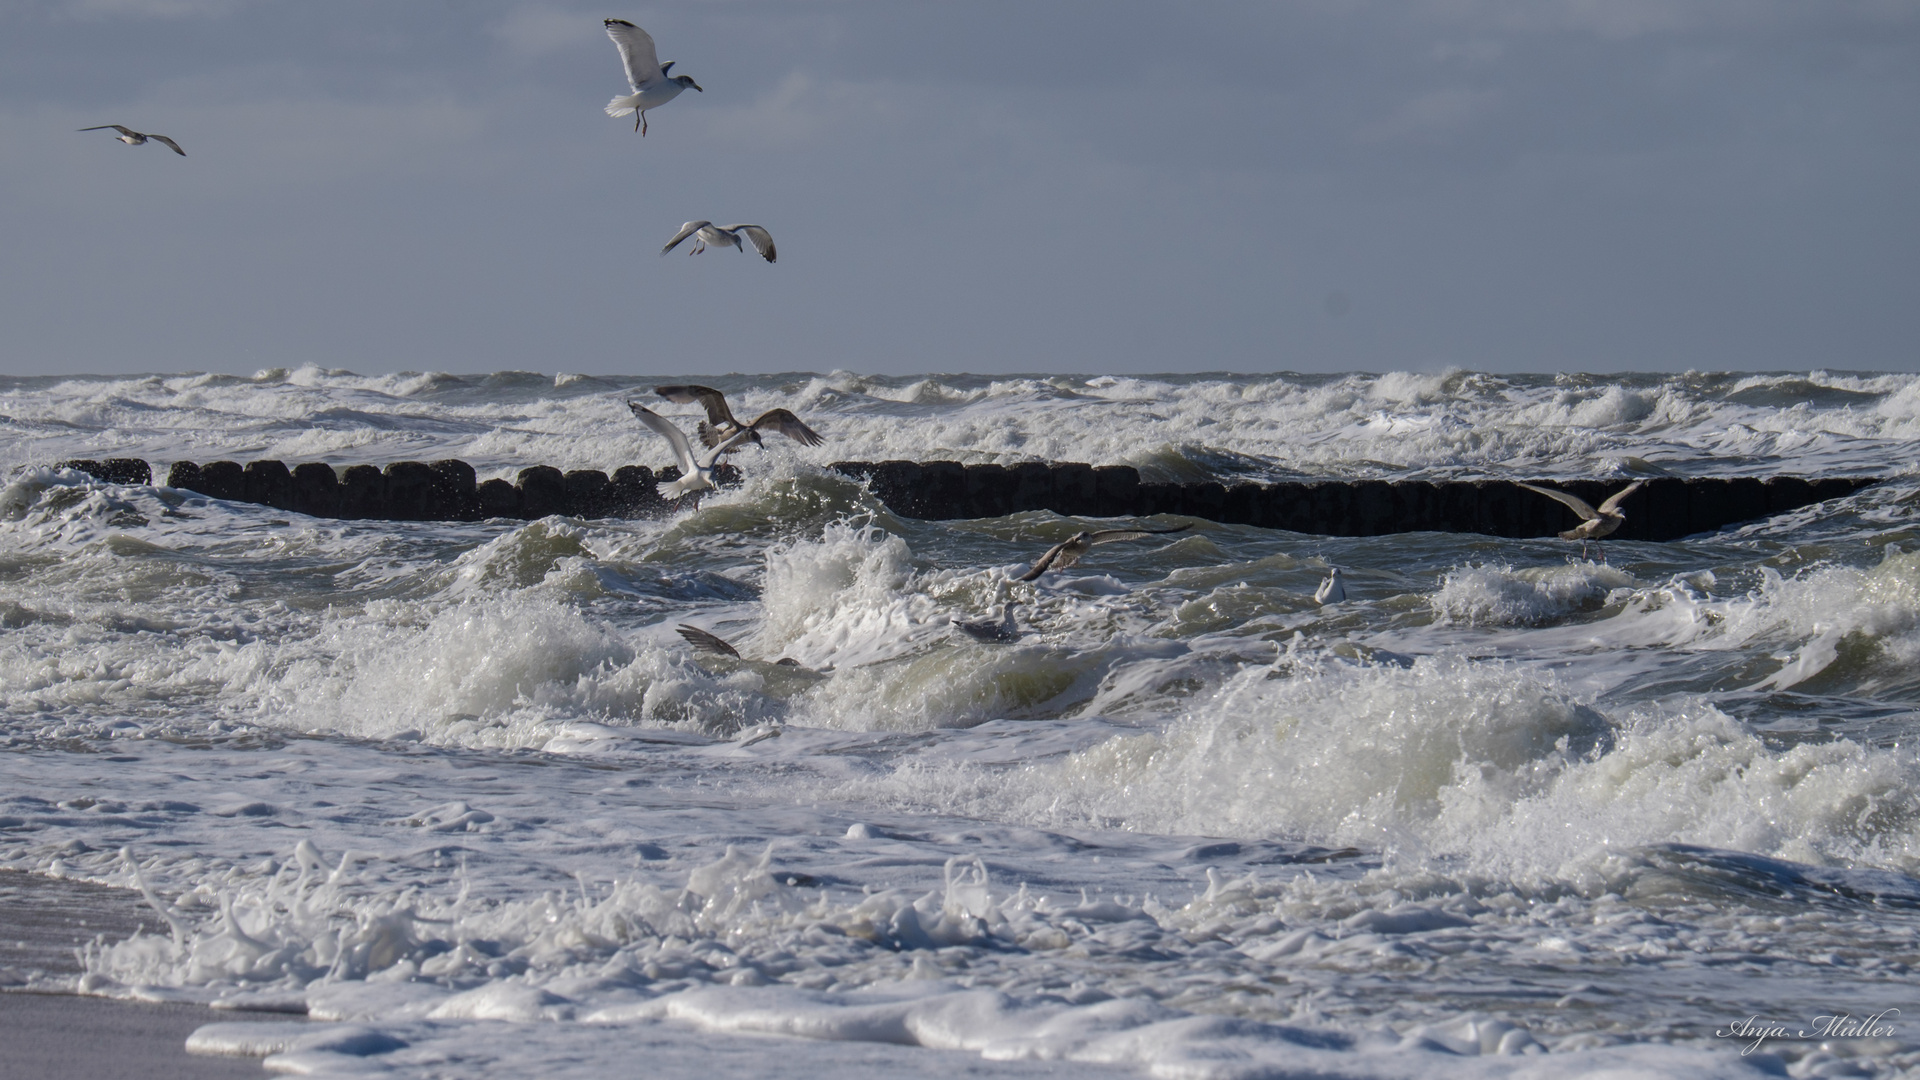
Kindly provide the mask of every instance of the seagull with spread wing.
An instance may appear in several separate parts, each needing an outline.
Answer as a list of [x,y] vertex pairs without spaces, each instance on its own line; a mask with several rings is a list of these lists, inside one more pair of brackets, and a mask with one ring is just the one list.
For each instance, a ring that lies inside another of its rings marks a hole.
[[609,116],[620,117],[631,113],[636,115],[636,131],[644,136],[647,131],[645,112],[669,102],[689,88],[703,92],[702,88],[688,75],[673,76],[668,73],[674,62],[659,64],[654,41],[646,31],[625,20],[609,18],[604,20],[606,32],[619,50],[632,95],[613,97],[604,110]]
[[78,129],[83,132],[88,131],[112,129],[120,132],[114,138],[131,146],[140,146],[152,140],[165,145],[181,156],[186,156],[184,152],[172,138],[162,135],[139,132],[119,124],[110,124]]
[[[710,632],[688,624],[677,624],[676,630],[696,652],[729,657],[736,659],[744,659],[735,647],[725,640]],[[784,657],[772,662],[777,666],[787,666],[800,667],[799,662],[791,658]]]
[[778,432],[804,445],[813,446],[822,444],[824,439],[789,410],[778,408],[763,413],[750,424],[744,425],[733,416],[722,391],[709,387],[696,385],[656,386],[655,393],[669,401],[680,404],[700,404],[706,409],[708,420],[697,425],[696,431],[705,446],[713,447],[743,428],[751,433],[747,440],[760,446],[763,442],[758,432],[762,429]]
[[1035,580],[1053,567],[1065,568],[1072,566],[1093,547],[1098,545],[1182,532],[1193,527],[1189,524],[1162,530],[1137,528],[1082,531],[1048,550],[1041,558],[1034,562],[1028,572],[1016,580],[1027,582]]
[[1596,509],[1575,495],[1557,490],[1520,482],[1520,487],[1549,497],[1565,505],[1584,520],[1577,527],[1558,533],[1561,539],[1582,541],[1582,557],[1586,558],[1588,541],[1596,542],[1614,532],[1625,522],[1625,515],[1618,509],[1621,503],[1644,485],[1644,481],[1637,480],[1610,496]]
[[680,230],[662,249],[661,255],[665,255],[689,237],[694,236],[696,241],[690,248],[690,255],[702,254],[709,246],[733,245],[737,250],[744,251],[743,240],[750,241],[761,256],[770,264],[776,261],[777,252],[771,236],[763,226],[751,224],[739,224],[719,227],[708,220],[685,222]]
[[676,425],[636,402],[628,401],[629,408],[641,422],[666,439],[673,450],[681,471],[680,477],[659,487],[665,497],[674,498],[696,491],[715,488],[712,477],[716,461],[755,433],[752,427],[740,428],[696,458],[686,436]]

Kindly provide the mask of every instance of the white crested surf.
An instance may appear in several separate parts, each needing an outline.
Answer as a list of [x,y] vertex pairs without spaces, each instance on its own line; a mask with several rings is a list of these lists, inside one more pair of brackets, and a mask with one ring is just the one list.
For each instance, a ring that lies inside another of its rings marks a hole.
[[[304,1021],[204,1027],[195,1050],[266,1055],[268,1069],[319,1075],[598,1077],[645,1057],[660,1071],[829,1071],[874,1077],[951,1067],[989,1076],[1912,1076],[1920,1046],[1899,1021],[1920,955],[1920,558],[1912,535],[1920,377],[1852,373],[1572,377],[1485,375],[881,378],[844,373],[720,379],[741,415],[788,407],[828,439],[739,452],[745,482],[667,519],[444,522],[333,521],[50,468],[68,457],[364,463],[462,457],[488,479],[537,463],[570,469],[667,462],[622,402],[655,379],[522,374],[369,376],[308,369],[230,376],[0,379],[0,770],[0,868],[115,887],[164,925],[93,942],[71,975],[0,963],[0,983],[306,1013]],[[1152,543],[1106,545],[1036,582],[1015,581],[1036,554],[1081,526],[1043,512],[973,522],[904,520],[826,463],[890,458],[1133,464],[1150,478],[1847,475],[1887,478],[1847,498],[1671,544],[1606,540],[1608,564],[1572,559],[1566,542],[1433,534],[1332,539],[1205,522]],[[1891,1029],[1857,1037],[1795,1037],[1841,1013]],[[741,658],[695,653],[679,624],[719,634]],[[982,642],[955,623],[1001,619],[1012,603],[1014,634]],[[1337,564],[1348,598],[1323,607],[1313,593]]]

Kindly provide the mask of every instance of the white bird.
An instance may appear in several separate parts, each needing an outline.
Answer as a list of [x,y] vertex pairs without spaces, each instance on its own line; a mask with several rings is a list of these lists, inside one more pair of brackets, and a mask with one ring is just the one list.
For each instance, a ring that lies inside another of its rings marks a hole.
[[755,433],[752,426],[743,427],[704,452],[697,460],[686,436],[676,425],[636,402],[628,401],[629,408],[640,421],[667,439],[674,452],[681,470],[681,477],[660,487],[661,492],[672,499],[696,491],[715,488],[712,478],[715,461]]
[[1328,575],[1315,592],[1314,599],[1320,606],[1346,601],[1346,594],[1343,581],[1342,571],[1335,567],[1329,569]]
[[1073,565],[1094,546],[1109,543],[1182,532],[1193,527],[1191,523],[1171,529],[1159,530],[1133,528],[1092,531],[1082,531],[1048,550],[1042,557],[1034,562],[1028,572],[1016,580],[1025,582],[1036,580],[1050,568],[1057,566],[1064,569]]
[[187,156],[176,142],[168,136],[138,132],[119,124],[110,124],[78,129],[83,132],[88,131],[112,129],[121,133],[113,138],[132,146],[142,145],[151,140],[164,144],[181,156]]
[[1015,621],[1014,610],[1021,605],[1016,601],[1009,601],[1003,607],[1001,620],[960,621],[954,620],[952,625],[976,640],[984,642],[1007,643],[1019,640],[1021,633]]
[[613,118],[636,113],[636,130],[644,136],[647,130],[645,114],[649,110],[668,103],[688,88],[703,92],[702,88],[688,75],[673,76],[668,73],[674,62],[659,64],[654,41],[646,31],[625,20],[607,18],[604,22],[607,34],[619,50],[629,86],[633,92],[630,96],[615,96],[606,107],[606,113]]
[[1567,506],[1583,519],[1580,525],[1557,534],[1563,539],[1582,541],[1582,558],[1586,556],[1588,541],[1596,541],[1615,532],[1625,522],[1625,516],[1618,508],[1623,501],[1643,486],[1644,482],[1637,480],[1608,498],[1596,509],[1574,494],[1520,482],[1518,486],[1552,498]]
[[721,226],[702,220],[685,222],[680,230],[660,251],[663,256],[690,236],[696,236],[696,242],[690,249],[690,254],[696,255],[704,252],[708,246],[730,245],[744,252],[743,236],[750,241],[761,256],[770,263],[775,262],[777,253],[770,235],[764,227],[752,224],[740,224]]

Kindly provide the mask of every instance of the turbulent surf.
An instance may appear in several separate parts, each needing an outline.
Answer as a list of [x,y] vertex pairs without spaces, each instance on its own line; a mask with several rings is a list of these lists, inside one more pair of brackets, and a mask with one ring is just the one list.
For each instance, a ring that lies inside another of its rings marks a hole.
[[[743,481],[665,519],[444,522],[334,521],[54,468],[68,458],[325,461],[335,465],[462,457],[486,480],[538,463],[568,469],[667,464],[665,443],[626,413],[658,377],[395,375],[303,370],[219,375],[0,379],[0,865],[24,880],[114,887],[151,929],[96,938],[67,974],[0,961],[5,984],[306,1014],[282,1023],[208,1024],[192,1049],[266,1056],[269,1069],[331,1075],[596,1077],[630,1067],[890,1076],[954,1066],[990,1075],[1252,1077],[1912,1075],[1920,1049],[1906,1022],[1920,942],[1920,544],[1914,531],[1920,376],[1834,373],[1535,377],[1475,373],[1087,378],[815,375],[712,379],[746,414],[789,408],[827,439],[737,450]],[[1606,540],[1606,564],[1571,557],[1566,542],[1423,533],[1344,540],[1204,522],[1019,582],[1034,554],[1085,529],[1180,526],[1189,518],[905,520],[827,463],[894,458],[1134,464],[1148,480],[1841,475],[1885,478],[1847,498],[1668,544]],[[681,623],[721,637],[740,654],[691,649]],[[1343,570],[1344,602],[1314,601],[1332,565]]]

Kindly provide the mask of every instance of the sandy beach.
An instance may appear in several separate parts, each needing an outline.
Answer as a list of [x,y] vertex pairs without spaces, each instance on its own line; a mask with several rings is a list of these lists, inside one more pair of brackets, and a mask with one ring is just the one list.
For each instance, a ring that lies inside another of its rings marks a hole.
[[158,921],[135,892],[23,873],[0,872],[0,981],[0,1007],[0,1080],[219,1080],[263,1076],[257,1059],[194,1056],[184,1050],[185,1038],[205,1023],[288,1019],[285,1015],[208,1009],[197,1005],[130,1002],[67,993],[80,970],[74,951],[100,933],[115,941],[142,929],[152,932]]
[[257,1018],[286,1019],[269,1015],[219,1012],[192,1005],[134,1003],[74,995],[13,992],[0,995],[0,1080],[237,1080],[264,1076],[258,1059],[195,1056],[183,1049],[186,1037],[206,1023]]

